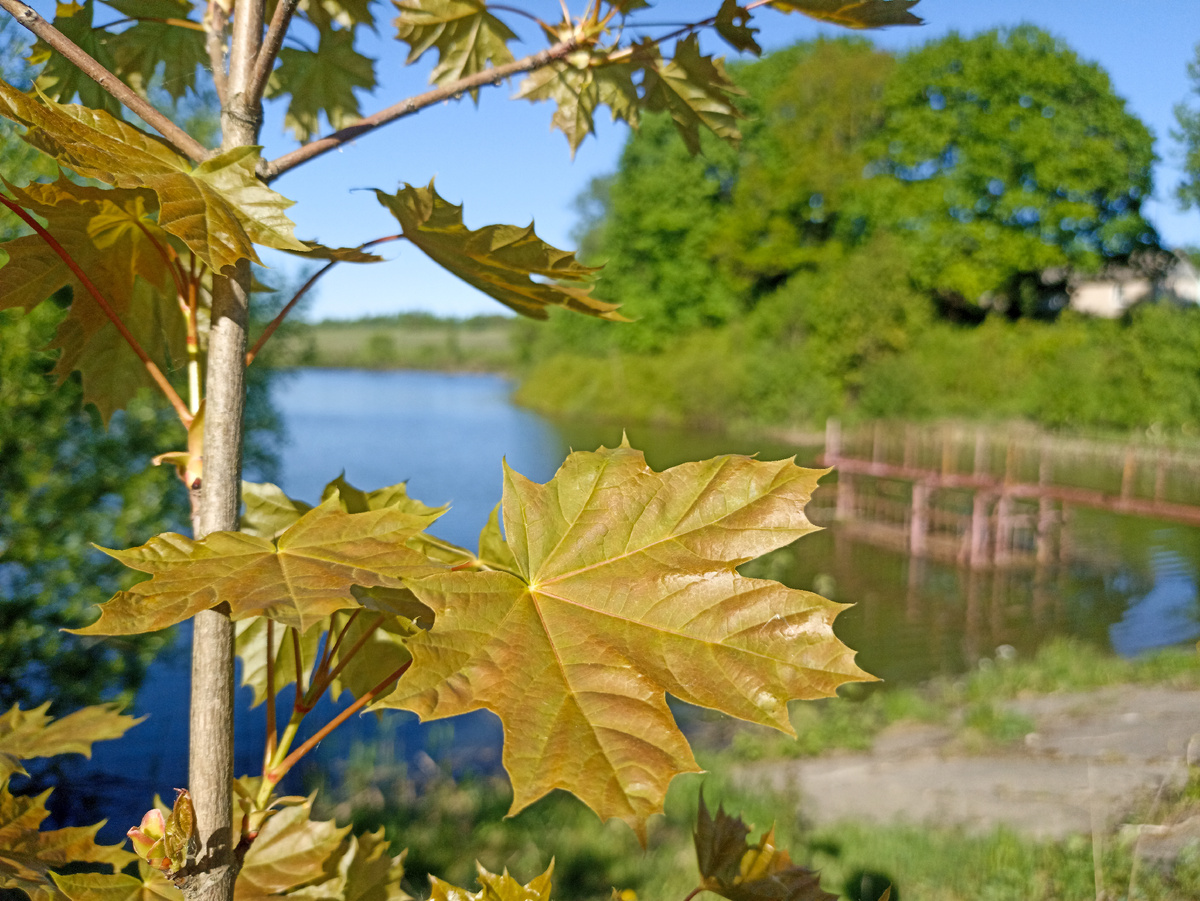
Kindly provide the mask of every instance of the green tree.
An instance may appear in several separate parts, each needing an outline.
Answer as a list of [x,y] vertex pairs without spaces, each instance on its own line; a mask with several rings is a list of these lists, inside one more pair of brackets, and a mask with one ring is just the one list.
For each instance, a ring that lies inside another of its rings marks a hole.
[[[1194,107],[1185,102],[1180,102],[1174,110],[1179,130],[1172,132],[1172,137],[1181,144],[1184,155],[1183,163],[1184,179],[1176,188],[1176,195],[1185,210],[1200,206],[1200,106]],[[1200,43],[1196,48],[1196,57],[1188,66],[1188,74],[1192,84],[1192,93],[1200,98]]]
[[1157,246],[1157,235],[1141,214],[1141,205],[1152,193],[1153,140],[1149,130],[1124,106],[1101,67],[1081,60],[1065,43],[1030,25],[966,38],[953,34],[904,56],[888,84],[884,99],[888,124],[874,142],[875,172],[883,176],[874,221],[900,234],[914,249],[914,280],[950,304],[1003,306],[1013,313],[1034,312],[1020,302],[1019,283],[1057,265],[1093,272],[1106,260],[1123,260],[1137,250]]
[[[367,706],[402,707],[433,719],[487,707],[505,724],[504,762],[513,782],[515,812],[558,787],[575,793],[604,818],[622,818],[642,838],[674,775],[699,769],[666,703],[666,693],[789,732],[788,699],[828,696],[844,681],[869,678],[831,631],[838,604],[740,573],[736,566],[812,531],[803,511],[819,473],[733,455],[655,473],[630,446],[572,454],[552,481],[539,486],[506,469],[504,502],[481,533],[478,554],[436,539],[425,530],[442,513],[408,497],[403,484],[364,492],[336,478],[314,508],[268,485],[247,486],[241,515],[247,365],[321,272],[340,262],[378,262],[369,252],[299,241],[271,181],[323,153],[421,109],[524,74],[519,97],[555,102],[554,122],[577,147],[601,105],[628,123],[662,111],[694,151],[704,130],[735,139],[738,114],[722,61],[700,53],[697,31],[712,26],[737,48],[753,45],[750,8],[727,0],[697,22],[630,42],[630,17],[651,5],[641,0],[594,0],[556,21],[481,0],[397,0],[396,37],[410,47],[410,62],[435,51],[434,89],[361,118],[357,91],[375,88],[373,62],[357,50],[358,34],[377,24],[367,3],[246,0],[210,3],[201,19],[188,0],[108,0],[125,19],[98,26],[92,1],[60,6],[52,24],[18,0],[0,5],[38,37],[36,93],[0,80],[0,114],[24,127],[22,138],[95,187],[60,174],[54,183],[4,184],[0,200],[31,232],[4,243],[0,306],[31,312],[64,285],[74,293],[55,337],[60,369],[80,371],[83,397],[108,421],[146,385],[159,389],[187,432],[187,448],[171,455],[192,499],[194,539],[169,532],[111,556],[151,578],[113,596],[83,635],[132,635],[194,620],[189,789],[130,831],[140,874],[60,873],[72,861],[124,867],[134,855],[93,843],[94,829],[40,831],[44,798],[19,799],[0,786],[0,888],[19,888],[38,901],[155,895],[199,901],[280,895],[398,899],[401,859],[387,852],[380,833],[359,835],[311,819],[311,801],[274,797],[281,778],[344,719]],[[592,293],[595,271],[520,226],[468,229],[458,208],[427,186],[375,194],[401,228],[369,244],[406,239],[444,268],[518,312],[539,319],[553,306],[609,320],[622,317]],[[770,893],[825,900],[814,875],[775,851],[769,836],[749,847],[745,826],[720,814],[702,821],[697,846],[704,888],[729,896]],[[328,261],[247,347],[256,244]],[[0,771],[5,783],[29,757],[89,748],[95,733],[49,722],[44,710],[12,709],[0,724]],[[221,107],[221,145],[213,151],[148,102],[160,66],[173,97],[191,91],[206,60]],[[232,711],[235,648],[269,722],[261,777],[233,780]],[[917,22],[910,0],[769,0],[769,5],[859,27]],[[301,147],[274,160],[262,160],[257,142],[265,98],[279,102]],[[549,897],[549,871],[528,886],[484,872],[482,897]],[[296,748],[300,724],[327,691],[354,701]],[[535,22],[548,46],[519,60],[509,50],[518,17]],[[317,32],[316,50],[282,46],[293,24]],[[279,691],[295,682],[291,716],[280,732],[275,717]],[[110,735],[129,725],[110,711],[88,711]],[[125,121],[125,110],[140,117],[160,138]],[[434,882],[436,897],[459,896],[460,890]],[[336,131],[313,140],[323,120]]]

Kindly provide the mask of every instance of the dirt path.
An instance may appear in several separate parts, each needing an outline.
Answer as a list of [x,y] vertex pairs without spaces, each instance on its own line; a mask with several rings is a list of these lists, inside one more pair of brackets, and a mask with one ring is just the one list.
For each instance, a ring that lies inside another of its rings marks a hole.
[[[1004,706],[1030,717],[1038,726],[1021,745],[971,757],[958,751],[950,729],[904,723],[885,730],[869,753],[840,754],[811,759],[747,765],[740,774],[747,782],[777,789],[797,788],[803,800],[803,815],[817,825],[843,820],[924,823],[984,830],[1003,825],[1043,839],[1116,827],[1137,805],[1150,803],[1160,788],[1184,784],[1190,747],[1191,763],[1200,764],[1200,692],[1127,686],[1077,694],[1058,694],[1013,702]],[[1200,839],[1200,816],[1169,828],[1142,828],[1143,849],[1153,855],[1156,843],[1163,854],[1172,854],[1186,841]]]

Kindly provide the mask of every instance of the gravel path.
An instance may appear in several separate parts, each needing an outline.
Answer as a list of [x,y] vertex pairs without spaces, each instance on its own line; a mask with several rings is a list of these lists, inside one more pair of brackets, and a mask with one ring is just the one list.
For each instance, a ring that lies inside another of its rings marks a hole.
[[[1200,764],[1200,692],[1127,686],[1076,694],[1057,694],[1013,702],[1004,706],[1030,717],[1038,726],[1020,745],[980,755],[963,755],[947,728],[901,723],[883,732],[870,753],[837,754],[811,759],[746,765],[738,775],[749,784],[800,791],[803,816],[816,825],[845,820],[885,823],[908,822],[986,830],[1003,825],[1040,838],[1060,838],[1070,834],[1113,829],[1139,805],[1143,811],[1161,787],[1184,784],[1188,762]],[[1143,853],[1171,856],[1181,844],[1200,838],[1200,816],[1179,825],[1141,827]]]

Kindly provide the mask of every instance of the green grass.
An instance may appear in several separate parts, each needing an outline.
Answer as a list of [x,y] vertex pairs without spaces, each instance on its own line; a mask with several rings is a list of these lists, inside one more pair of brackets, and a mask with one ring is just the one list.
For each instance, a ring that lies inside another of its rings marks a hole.
[[[752,826],[751,840],[774,825],[778,847],[787,849],[796,863],[821,870],[823,888],[848,899],[877,898],[878,894],[859,894],[865,879],[879,888],[891,883],[895,901],[1060,901],[1095,898],[1092,841],[1075,836],[1064,841],[1036,841],[1003,828],[975,835],[961,829],[843,824],[815,829],[806,827],[803,807],[789,793],[757,794],[738,787],[719,772],[677,779],[667,799],[666,816],[653,819],[646,850],[622,823],[603,824],[575,799],[557,792],[508,820],[502,819],[512,796],[505,780],[433,778],[421,795],[354,812],[355,829],[385,827],[396,848],[408,847],[405,888],[417,897],[428,896],[428,873],[474,891],[475,860],[496,873],[505,868],[522,881],[530,880],[554,861],[554,897],[560,901],[598,901],[610,898],[612,889],[633,892],[638,899],[681,901],[698,882],[692,836],[701,788],[711,810],[720,804]],[[1138,871],[1135,898],[1145,901],[1191,901],[1200,896],[1200,851],[1188,851],[1170,871],[1143,864]],[[1101,859],[1107,899],[1126,898],[1135,856],[1133,846],[1113,835],[1103,838]],[[384,785],[384,797],[404,796],[404,790]]]
[[452,371],[509,371],[515,366],[517,357],[511,320],[505,317],[489,316],[463,320],[441,319],[422,314],[404,314],[396,316],[343,322],[330,320],[314,324],[299,324],[293,331],[281,356],[282,365],[330,368],[417,369]]

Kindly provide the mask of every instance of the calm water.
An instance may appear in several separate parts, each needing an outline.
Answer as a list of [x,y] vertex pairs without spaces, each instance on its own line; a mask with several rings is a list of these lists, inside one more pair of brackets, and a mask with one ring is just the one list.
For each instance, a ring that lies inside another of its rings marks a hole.
[[[1042,571],[968,571],[872,546],[834,528],[809,536],[757,563],[754,572],[856,604],[838,619],[837,631],[866,669],[893,682],[908,682],[967,669],[1005,643],[1028,655],[1053,635],[1072,635],[1128,655],[1200,636],[1197,573],[1200,562],[1200,530],[1079,510],[1071,522],[1072,562]],[[281,465],[281,486],[291,495],[315,502],[323,485],[343,471],[353,485],[370,489],[407,480],[410,494],[430,504],[453,504],[432,531],[444,538],[471,547],[501,493],[501,460],[535,481],[549,480],[570,448],[588,449],[620,442],[620,428],[552,424],[508,403],[508,382],[496,376],[407,372],[303,371],[279,383],[275,398],[291,438]],[[97,745],[87,792],[77,793],[78,802],[110,818],[103,836],[113,840],[139,819],[149,797],[186,784],[188,636],[182,633],[175,649],[156,664],[132,711],[149,717],[123,741]],[[388,755],[411,761],[420,753],[446,754],[452,737],[456,765],[496,767],[501,733],[497,719],[484,712],[426,728],[405,712],[352,719],[312,754],[312,767],[334,767],[363,742],[380,742]],[[810,463],[822,449],[727,437],[636,429],[628,436],[656,469],[725,452],[760,453],[765,460],[795,455]],[[237,721],[238,771],[251,774],[259,765],[265,729],[262,708],[248,711],[249,691],[242,690]],[[317,725],[330,717],[328,706],[309,716]],[[303,773],[290,788],[302,789]]]

